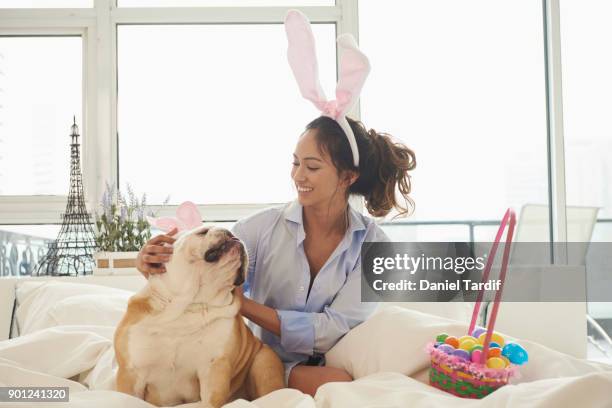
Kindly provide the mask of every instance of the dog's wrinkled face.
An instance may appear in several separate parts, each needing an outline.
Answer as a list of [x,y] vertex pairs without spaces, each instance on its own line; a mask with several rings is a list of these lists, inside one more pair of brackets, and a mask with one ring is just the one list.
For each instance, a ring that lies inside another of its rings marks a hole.
[[184,283],[190,282],[200,287],[207,287],[213,290],[219,290],[241,285],[244,281],[248,263],[247,253],[241,241],[229,231],[223,228],[213,227],[198,227],[198,228],[182,233],[174,243],[173,255],[167,265],[167,276],[174,282],[173,286],[177,291],[179,287],[184,287]]

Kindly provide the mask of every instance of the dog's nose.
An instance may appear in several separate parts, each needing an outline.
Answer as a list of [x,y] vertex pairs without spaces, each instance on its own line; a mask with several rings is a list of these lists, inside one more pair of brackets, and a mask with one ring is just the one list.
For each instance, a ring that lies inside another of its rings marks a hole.
[[204,258],[207,262],[214,262],[218,261],[222,252],[220,248],[217,248],[206,251]]

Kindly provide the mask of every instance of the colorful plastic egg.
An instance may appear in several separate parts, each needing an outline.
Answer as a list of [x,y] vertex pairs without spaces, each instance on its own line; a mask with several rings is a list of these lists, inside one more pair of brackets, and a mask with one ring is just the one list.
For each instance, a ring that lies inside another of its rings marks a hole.
[[475,344],[470,350],[472,353],[475,350],[483,350],[483,346],[480,344]]
[[482,350],[478,349],[476,349],[471,352],[471,361],[475,363],[480,363],[481,361]]
[[459,341],[456,337],[452,336],[448,336],[445,340],[444,342],[454,347],[455,349],[459,347]]
[[488,357],[501,357],[502,353],[502,349],[498,347],[490,347],[488,353]]
[[472,331],[472,336],[477,339],[481,334],[486,332],[486,329],[482,327],[478,326]]
[[493,342],[497,343],[500,348],[504,346],[505,342],[504,337],[499,334],[495,332],[494,332],[491,338],[491,342]]
[[[503,347],[505,343],[503,337],[497,333],[495,332],[494,331],[491,338],[491,342],[495,342],[496,343],[501,347]],[[486,337],[486,333],[482,333],[478,338],[478,342],[483,345]]]
[[442,344],[437,348],[438,350],[450,355],[451,354],[455,351],[454,347],[448,344]]
[[437,348],[441,345],[445,343],[437,342],[434,344],[434,348]]
[[501,346],[497,343],[492,341],[490,344],[490,347],[496,347],[501,348]]
[[439,342],[444,343],[445,340],[449,335],[445,333],[440,333],[436,338],[436,342]]
[[453,351],[453,355],[465,360],[470,360],[470,353],[467,351],[462,349],[458,349]]
[[521,365],[528,362],[528,354],[526,350],[521,346],[517,343],[512,343],[512,342],[505,345],[502,350],[502,355],[508,358],[508,359],[512,364]]
[[459,339],[458,339],[460,343],[467,339],[468,339],[472,340],[476,342],[478,340],[472,336],[466,335],[464,336],[459,337]]
[[497,369],[501,369],[505,368],[505,361],[498,357],[490,357],[492,358],[488,358],[486,362],[486,366],[489,368]]
[[462,341],[460,340],[459,348],[468,351],[470,351],[474,345],[475,346],[477,344],[475,339],[467,338]]
[[506,365],[506,367],[510,366],[511,363],[508,358],[502,355],[502,356],[499,357],[503,360],[504,360],[504,361]]

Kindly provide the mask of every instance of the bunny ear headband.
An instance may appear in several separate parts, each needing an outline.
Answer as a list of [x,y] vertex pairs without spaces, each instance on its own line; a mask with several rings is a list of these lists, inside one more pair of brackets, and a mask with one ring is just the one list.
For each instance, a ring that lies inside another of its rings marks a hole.
[[340,125],[347,137],[351,148],[354,166],[359,167],[359,155],[355,136],[345,116],[358,100],[362,87],[370,70],[369,60],[358,48],[355,40],[351,34],[340,35],[337,39],[340,57],[339,66],[339,77],[336,89],[336,99],[328,101],[320,85],[314,37],[307,17],[299,11],[290,9],[285,19],[285,26],[288,42],[288,60],[303,97],[309,100],[321,111],[322,115],[332,118]]
[[177,228],[179,232],[192,229],[202,225],[202,218],[195,204],[189,201],[183,203],[178,207],[176,212],[177,216],[175,217],[158,217],[156,218],[147,216],[147,220],[151,226],[153,226],[165,232],[172,230],[173,228]]

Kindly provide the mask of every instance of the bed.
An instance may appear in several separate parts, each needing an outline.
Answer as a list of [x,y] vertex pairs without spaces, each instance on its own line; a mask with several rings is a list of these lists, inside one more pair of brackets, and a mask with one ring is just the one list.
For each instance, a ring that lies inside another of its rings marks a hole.
[[[467,331],[464,315],[469,305],[443,309],[432,304],[419,309],[386,305],[366,322],[352,330],[326,355],[328,364],[346,369],[356,380],[349,383],[330,383],[321,387],[314,398],[292,389],[281,390],[254,401],[235,400],[225,407],[295,408],[321,407],[478,407],[519,406],[539,407],[584,406],[612,406],[612,366],[582,359],[550,348],[533,341],[520,339],[521,344],[530,352],[530,363],[520,369],[521,377],[482,400],[465,400],[447,394],[427,385],[428,357],[424,350],[425,344],[440,332],[461,334]],[[154,407],[146,402],[113,390],[116,366],[112,341],[115,327],[122,315],[128,298],[145,283],[141,276],[105,276],[69,278],[0,278],[0,386],[44,386],[69,387],[70,401],[61,405],[72,407]],[[36,403],[37,407],[58,406],[58,403]]]

